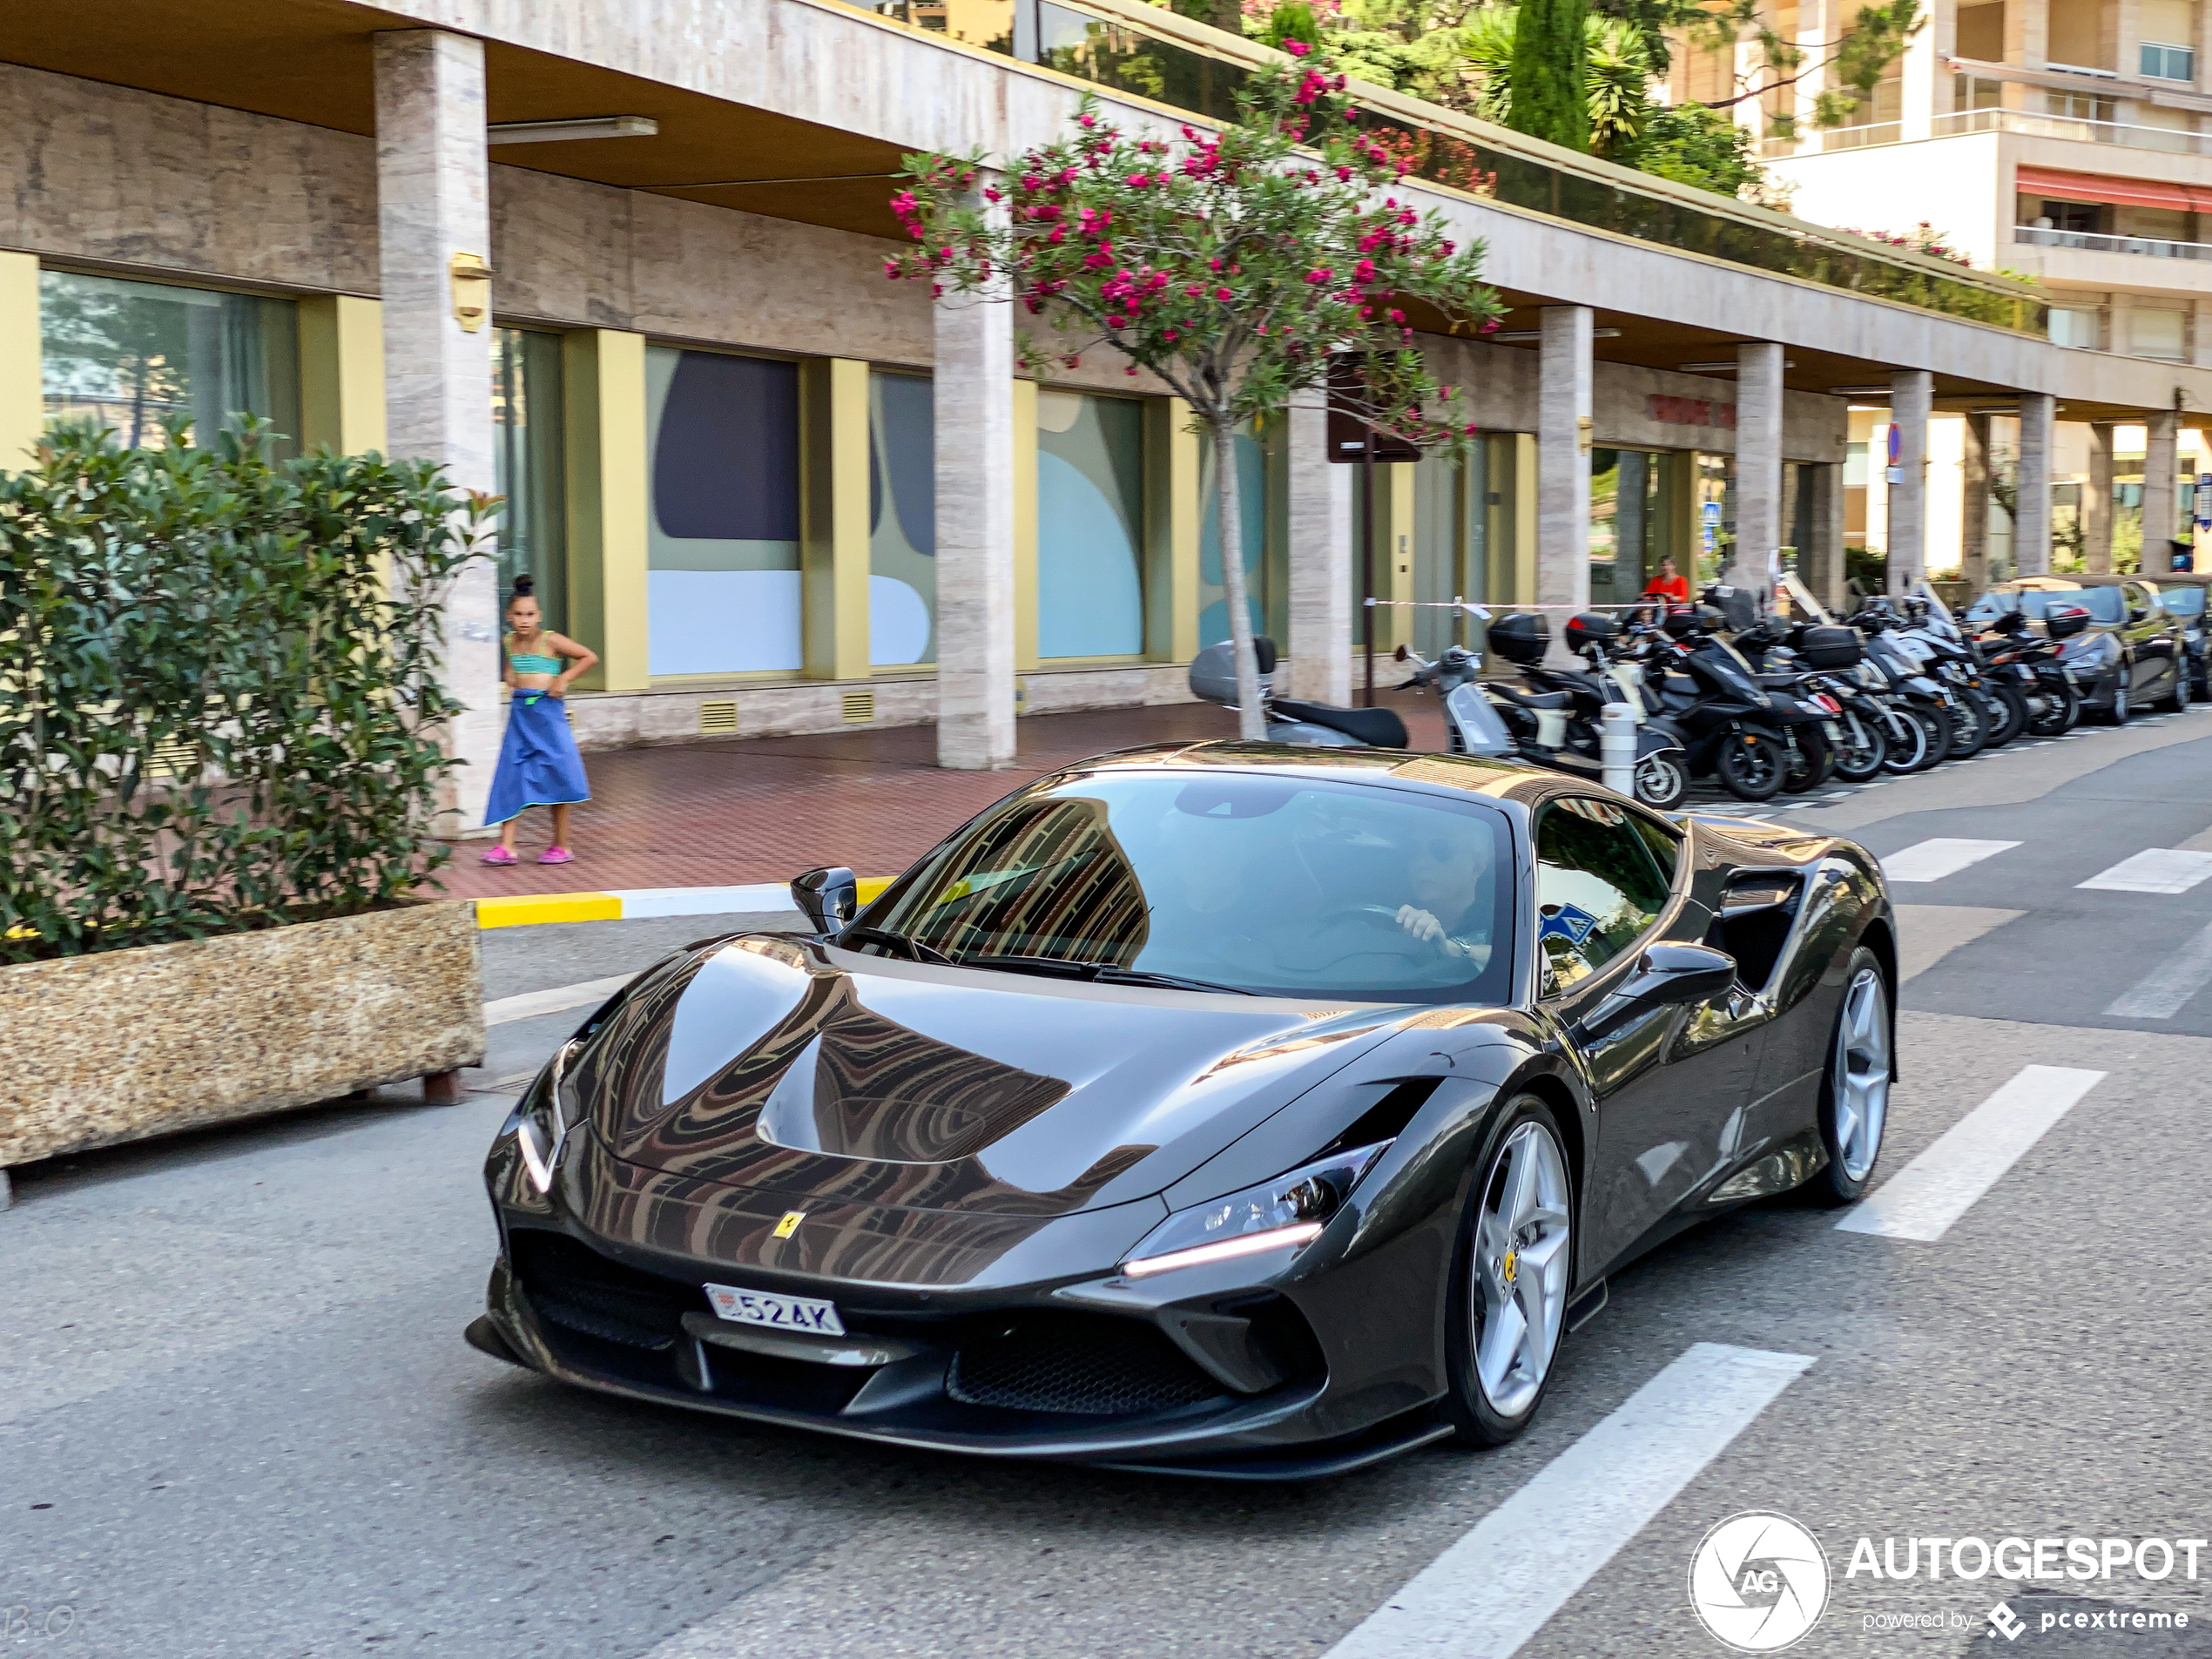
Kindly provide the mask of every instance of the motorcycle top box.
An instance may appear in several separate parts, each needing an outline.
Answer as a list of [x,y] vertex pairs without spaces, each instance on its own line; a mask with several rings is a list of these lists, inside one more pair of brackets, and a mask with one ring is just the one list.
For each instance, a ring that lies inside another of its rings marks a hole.
[[1842,626],[1808,626],[1800,632],[1794,649],[1800,663],[1813,669],[1838,670],[1856,666],[1864,659],[1864,647],[1857,630]]
[[2091,612],[2083,606],[2051,604],[2046,606],[2043,616],[2046,635],[2054,640],[2065,640],[2079,635],[2090,624]]
[[1541,662],[1549,645],[1548,622],[1539,613],[1520,612],[1500,617],[1490,624],[1486,635],[1487,650],[1507,661],[1521,666],[1532,666]]
[[1612,619],[1600,613],[1586,612],[1574,615],[1564,626],[1563,634],[1567,646],[1579,656],[1594,645],[1608,645],[1615,638],[1616,630]]

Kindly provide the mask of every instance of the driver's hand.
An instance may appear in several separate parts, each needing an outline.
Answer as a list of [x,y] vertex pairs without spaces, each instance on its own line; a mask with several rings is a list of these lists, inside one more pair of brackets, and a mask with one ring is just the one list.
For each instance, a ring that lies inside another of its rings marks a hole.
[[1398,925],[1420,941],[1440,946],[1446,942],[1446,931],[1440,921],[1430,913],[1409,904],[1401,907],[1396,918]]

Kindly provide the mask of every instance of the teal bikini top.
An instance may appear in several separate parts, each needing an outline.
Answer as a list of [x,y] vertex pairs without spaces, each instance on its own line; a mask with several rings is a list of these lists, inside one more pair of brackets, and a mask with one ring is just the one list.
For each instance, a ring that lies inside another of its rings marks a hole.
[[558,676],[563,671],[563,660],[555,656],[538,653],[518,653],[509,650],[509,661],[512,671],[518,674],[546,674]]

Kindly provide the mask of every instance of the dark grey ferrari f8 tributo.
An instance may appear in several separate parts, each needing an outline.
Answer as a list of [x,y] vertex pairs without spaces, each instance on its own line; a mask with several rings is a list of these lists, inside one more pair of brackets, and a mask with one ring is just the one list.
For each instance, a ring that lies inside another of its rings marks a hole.
[[1666,817],[1555,772],[1465,758],[1221,743],[1121,752],[1035,781],[968,823],[860,909],[849,870],[814,871],[793,886],[819,932],[716,937],[669,956],[595,1013],[524,1093],[487,1163],[502,1244],[472,1343],[495,1356],[608,1393],[906,1446],[1249,1479],[1345,1471],[1437,1439],[1504,1442],[1537,1413],[1567,1332],[1622,1264],[1701,1217],[1803,1186],[1845,1202],[1870,1182],[1892,1075],[1895,925],[1878,863],[1855,843],[1753,821]]

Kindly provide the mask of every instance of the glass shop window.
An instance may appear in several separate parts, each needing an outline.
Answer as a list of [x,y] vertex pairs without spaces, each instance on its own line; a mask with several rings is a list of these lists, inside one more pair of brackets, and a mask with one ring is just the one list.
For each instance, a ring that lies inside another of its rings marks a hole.
[[934,663],[935,601],[934,387],[928,377],[877,370],[870,374],[870,662],[876,666]]
[[1040,658],[1140,656],[1144,648],[1143,581],[1143,405],[1133,400],[1040,388],[1037,400],[1037,649]]
[[501,327],[494,339],[494,456],[497,492],[506,499],[497,523],[499,595],[502,615],[518,574],[532,574],[545,626],[560,632],[568,629],[562,342],[559,334]]
[[190,421],[189,444],[210,444],[232,415],[248,413],[271,421],[278,435],[274,454],[296,455],[300,420],[297,308],[289,300],[49,270],[39,273],[43,406],[47,418],[90,417],[132,448],[163,448],[165,421]]
[[719,353],[648,347],[646,368],[651,500],[648,586],[649,670],[655,676],[799,671],[803,664],[798,373],[792,362]]

